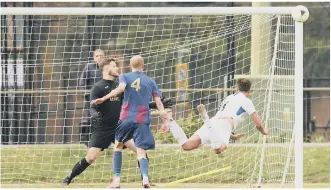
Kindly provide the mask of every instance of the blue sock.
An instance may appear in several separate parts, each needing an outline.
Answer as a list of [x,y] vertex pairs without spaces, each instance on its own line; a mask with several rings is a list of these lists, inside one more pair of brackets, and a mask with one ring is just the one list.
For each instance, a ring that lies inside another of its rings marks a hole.
[[121,172],[122,160],[122,152],[115,151],[113,154],[113,166],[114,174],[116,177],[120,177]]
[[143,177],[148,177],[148,171],[149,163],[147,159],[146,158],[142,158],[139,160],[140,164],[140,170]]

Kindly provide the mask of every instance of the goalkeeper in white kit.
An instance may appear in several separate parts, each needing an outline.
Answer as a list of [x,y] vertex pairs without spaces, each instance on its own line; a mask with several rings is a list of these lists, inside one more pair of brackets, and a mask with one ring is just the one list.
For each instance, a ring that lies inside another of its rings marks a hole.
[[169,115],[170,124],[163,125],[162,129],[165,134],[170,128],[171,133],[180,144],[183,150],[187,151],[191,150],[196,149],[201,145],[208,143],[210,143],[216,154],[220,154],[222,152],[227,148],[229,143],[229,139],[236,139],[240,138],[244,134],[232,135],[232,130],[234,130],[238,124],[242,119],[242,115],[246,114],[250,115],[257,129],[264,135],[268,135],[269,133],[268,129],[264,128],[261,120],[259,116],[256,112],[255,108],[252,102],[248,97],[250,94],[251,83],[249,79],[245,78],[237,79],[237,85],[238,91],[234,94],[230,95],[224,99],[220,106],[219,105],[218,111],[213,118],[209,119],[205,108],[202,104],[197,107],[201,117],[204,121],[204,125],[193,134],[193,136],[187,139],[186,135],[181,127],[172,118],[170,114]]

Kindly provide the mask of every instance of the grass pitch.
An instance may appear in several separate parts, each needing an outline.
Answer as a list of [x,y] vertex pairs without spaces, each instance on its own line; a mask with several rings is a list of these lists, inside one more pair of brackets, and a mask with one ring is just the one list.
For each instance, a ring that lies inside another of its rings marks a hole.
[[[110,183],[73,183],[68,186],[63,186],[59,184],[46,183],[43,183],[39,184],[2,184],[2,186],[0,187],[7,188],[83,188],[103,188],[107,187]],[[245,188],[249,187],[249,184],[223,184],[217,183],[213,184],[199,183],[185,183],[181,184],[178,184],[170,188]],[[304,183],[304,188],[330,188],[330,184],[328,183]],[[121,183],[121,187],[124,188],[137,188],[141,187],[141,183]],[[260,187],[265,188],[280,188],[280,184],[264,184]],[[283,187],[286,188],[292,188],[295,186],[292,184],[287,184]],[[156,189],[159,185],[163,185],[161,184],[157,184]]]
[[[217,157],[208,147],[202,147],[197,150],[189,152],[182,152],[176,147],[168,147],[149,152],[150,162],[150,175],[153,183],[160,185],[185,178],[205,173],[213,170],[231,165],[231,170],[211,175],[201,177],[185,183],[177,184],[171,187],[186,187],[190,188],[199,187],[249,187],[247,179],[255,180],[260,168],[254,168],[256,162],[260,163],[261,151],[258,147],[233,147],[224,153],[221,158]],[[1,151],[1,187],[38,187],[57,188],[64,187],[59,184],[65,176],[69,174],[75,163],[85,156],[86,150],[82,145],[28,145],[24,146],[2,146]],[[330,147],[317,148],[311,147],[304,149],[304,175],[305,187],[330,187]],[[112,150],[106,150],[101,157],[82,174],[75,179],[69,187],[100,188],[106,187],[110,180],[112,172]],[[283,176],[283,169],[286,162],[287,154],[287,149],[280,147],[268,147],[266,151],[265,163],[263,166],[263,182],[262,187],[278,187]],[[126,149],[123,156],[122,177],[122,187],[140,187],[140,177],[134,153]],[[294,171],[290,169],[286,178],[291,181],[294,179]],[[286,187],[292,187],[287,184]],[[289,164],[293,164],[293,160]]]

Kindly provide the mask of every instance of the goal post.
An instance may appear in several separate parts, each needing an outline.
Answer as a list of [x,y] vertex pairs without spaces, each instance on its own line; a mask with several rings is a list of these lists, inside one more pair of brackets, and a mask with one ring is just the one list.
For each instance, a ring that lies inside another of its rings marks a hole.
[[295,184],[297,188],[303,188],[303,131],[303,102],[302,104],[303,96],[303,46],[303,23],[295,22],[295,62],[296,66],[295,77],[295,124],[295,156]]
[[[190,137],[202,123],[195,114],[196,104],[205,103],[210,116],[216,113],[218,105],[224,96],[233,92],[235,88],[226,88],[227,80],[230,64],[235,64],[233,84],[236,79],[243,77],[249,77],[253,82],[251,99],[266,126],[271,132],[269,136],[260,135],[248,117],[236,129],[236,133],[245,133],[245,137],[233,143],[239,147],[230,145],[220,160],[208,146],[191,152],[181,152],[176,145],[176,141],[169,136],[163,138],[158,131],[159,119],[155,117],[152,125],[158,147],[150,153],[151,178],[154,182],[163,184],[194,183],[225,185],[243,186],[276,184],[282,186],[286,183],[293,183],[298,188],[303,188],[303,23],[294,21],[292,17],[293,12],[302,11],[297,7],[131,7],[126,8],[84,7],[1,7],[1,17],[3,24],[2,49],[15,49],[1,52],[1,105],[6,113],[1,115],[1,124],[3,128],[2,139],[9,137],[11,143],[2,141],[1,156],[2,183],[58,183],[87,152],[78,137],[81,133],[79,123],[81,119],[84,101],[82,97],[88,90],[82,90],[77,83],[85,64],[94,58],[88,56],[91,45],[89,40],[98,40],[98,44],[94,49],[102,48],[106,54],[120,60],[120,67],[127,71],[128,61],[132,55],[141,54],[145,59],[146,74],[155,80],[165,96],[177,100],[178,106],[172,107],[174,116]],[[260,73],[251,73],[251,15],[261,15],[259,23],[269,27],[263,38],[268,45],[260,60],[262,69]],[[102,182],[109,181],[111,172],[111,148],[78,178],[79,183]],[[123,182],[140,182],[134,154],[125,150],[123,161]],[[235,63],[228,63],[227,35],[234,35]],[[16,82],[20,74],[32,81],[29,87],[8,86]],[[23,49],[18,50],[14,43],[10,48],[11,40],[23,40]],[[14,24],[32,22],[31,30],[27,29]],[[228,27],[226,19],[228,15],[233,16],[233,27]],[[89,39],[87,32],[91,27],[97,37]],[[35,141],[24,141],[22,136],[36,137]],[[94,26],[89,25],[89,15],[94,15]],[[20,33],[26,32],[28,37],[16,38]],[[16,57],[22,58],[21,53],[25,53],[22,65]],[[27,120],[25,127],[20,120]]]

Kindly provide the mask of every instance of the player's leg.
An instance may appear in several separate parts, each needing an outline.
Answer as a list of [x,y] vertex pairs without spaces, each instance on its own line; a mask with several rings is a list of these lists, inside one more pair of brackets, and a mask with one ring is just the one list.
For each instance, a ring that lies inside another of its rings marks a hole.
[[192,136],[181,146],[183,150],[188,151],[193,150],[199,148],[199,147],[201,144],[201,138],[199,136],[195,135]]
[[[128,148],[134,152],[137,153],[137,149],[134,143],[133,139],[131,139],[123,144],[126,146],[124,147]],[[140,165],[139,160],[137,160],[138,168],[140,168]],[[148,157],[147,158],[148,160]],[[142,176],[141,177],[142,179]]]
[[[125,143],[124,144],[126,148],[128,148],[134,152],[137,153],[137,149],[134,143],[133,139],[131,139]],[[140,168],[140,163],[138,159],[137,160],[138,168]],[[148,163],[149,161],[148,154],[146,152],[146,156]],[[150,185],[152,186],[156,186],[151,182],[150,180]],[[141,179],[143,179],[143,177],[141,174]]]
[[139,164],[140,169],[142,178],[142,184],[144,187],[148,187],[150,186],[149,181],[149,160],[147,158],[147,151],[143,149],[139,148],[137,148],[137,157]]
[[216,154],[220,154],[221,153],[227,149],[227,145],[224,143],[222,143],[219,147],[219,148],[214,149],[214,150]]
[[88,149],[88,151],[86,157],[85,157],[75,164],[73,168],[72,167],[72,172],[63,180],[62,184],[65,185],[69,185],[74,178],[79,175],[96,160],[99,156],[101,152],[101,150],[100,148],[92,147]]
[[132,124],[120,121],[119,121],[115,134],[115,142],[113,156],[113,169],[114,175],[112,183],[107,187],[112,188],[119,188],[120,186],[121,169],[122,165],[122,152],[124,145],[124,143],[132,139],[132,135],[134,131],[134,126],[132,126]]
[[116,140],[115,141],[113,156],[113,169],[114,175],[112,183],[107,187],[110,188],[120,188],[120,179],[121,175],[122,159],[122,152],[124,145],[123,143]]
[[134,152],[137,153],[137,149],[134,143],[133,139],[130,139],[130,140],[124,143],[124,145],[127,149],[128,148]]
[[188,139],[183,129],[178,125],[176,121],[172,118],[171,113],[169,113],[168,116],[167,120],[163,122],[165,123],[161,124],[167,127],[167,131],[169,126],[170,131],[176,140],[179,142],[180,146],[182,146],[186,143]]
[[90,143],[90,147],[87,152],[86,156],[78,162],[76,164],[73,168],[71,174],[70,174],[63,180],[62,184],[67,185],[69,185],[74,178],[79,175],[89,166],[99,157],[101,152],[109,146],[115,137],[114,132],[115,131],[93,131],[91,137]]
[[170,112],[167,119],[170,121],[164,121],[166,122],[162,124],[165,125],[169,125],[170,129],[171,132],[174,137],[179,143],[183,149],[183,150],[187,151],[195,149],[199,147],[201,143],[201,141],[200,137],[195,135],[187,139],[187,137],[184,131],[176,122],[172,117]]
[[[124,143],[124,145],[127,149],[128,148],[134,152],[137,153],[137,148],[134,143],[134,141],[135,140],[131,139],[130,140]],[[146,154],[147,160],[149,160],[147,153]],[[138,162],[138,166],[140,169],[139,160]]]
[[85,158],[88,163],[91,164],[99,157],[101,152],[103,149],[95,147],[91,147],[91,149],[90,147]]
[[149,126],[149,124],[135,124],[137,125],[136,129],[133,134],[134,141],[137,148],[137,157],[139,161],[141,174],[143,176],[143,180],[142,180],[144,188],[148,188],[150,187],[149,178],[148,179],[149,173],[149,162],[147,158],[147,150],[151,150],[155,149],[155,142],[154,137]]

